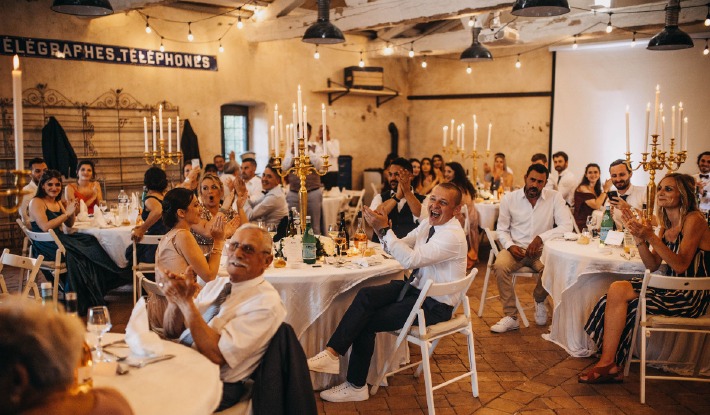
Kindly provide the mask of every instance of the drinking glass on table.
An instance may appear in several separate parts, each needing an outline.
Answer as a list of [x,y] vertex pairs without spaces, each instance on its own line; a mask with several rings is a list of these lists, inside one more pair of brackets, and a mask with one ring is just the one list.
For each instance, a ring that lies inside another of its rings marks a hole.
[[112,326],[109,312],[106,306],[95,306],[97,307],[92,307],[88,310],[87,325],[87,330],[96,336],[96,345],[95,349],[96,351],[94,359],[95,362],[100,361],[111,361],[102,351],[101,341],[104,334],[109,331]]
[[105,200],[101,200],[98,204],[99,209],[105,214],[108,209],[108,202]]
[[347,245],[346,230],[345,228],[337,227],[338,231],[337,236],[333,239],[335,243],[338,247],[339,256],[338,263],[342,265],[345,261],[343,259],[343,254],[347,249]]
[[272,248],[274,244],[274,238],[277,232],[277,225],[275,224],[267,224],[266,227],[267,232],[268,232],[271,237],[272,241]]
[[596,223],[596,219],[593,215],[589,215],[588,217],[587,215],[587,222],[586,220],[587,227],[591,232],[593,237],[596,237],[597,235]]

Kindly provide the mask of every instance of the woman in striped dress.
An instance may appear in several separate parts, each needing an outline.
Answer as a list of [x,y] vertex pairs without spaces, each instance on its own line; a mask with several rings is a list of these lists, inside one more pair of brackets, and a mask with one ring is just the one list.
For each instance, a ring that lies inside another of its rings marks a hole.
[[[658,270],[663,260],[668,266],[667,275],[701,277],[710,276],[710,230],[703,215],[699,212],[694,192],[694,179],[687,174],[671,173],[662,179],[657,190],[657,205],[660,211],[662,226],[659,235],[655,235],[651,226],[638,221],[629,209],[623,212],[624,223],[634,237],[643,263],[651,271]],[[600,360],[592,369],[578,378],[580,383],[617,383],[623,380],[622,367],[629,355],[638,300],[643,278],[636,277],[628,281],[619,281],[612,283],[607,294],[598,301],[584,328],[601,350]],[[647,292],[648,304],[647,308],[651,314],[697,318],[705,314],[710,300],[710,293],[706,291],[680,291],[649,288]]]

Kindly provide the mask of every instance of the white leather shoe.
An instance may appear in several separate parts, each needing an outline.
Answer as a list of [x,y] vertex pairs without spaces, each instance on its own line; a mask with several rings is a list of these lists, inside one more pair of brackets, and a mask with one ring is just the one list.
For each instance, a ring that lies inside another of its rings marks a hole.
[[503,333],[505,332],[519,329],[519,325],[518,320],[514,318],[509,316],[505,316],[498,322],[490,328],[491,331],[497,333]]
[[339,374],[340,370],[340,363],[338,357],[334,357],[326,350],[324,350],[307,360],[308,367],[310,371],[332,374]]
[[548,317],[548,312],[546,307],[545,302],[540,302],[542,303],[535,302],[535,321],[537,325],[542,326],[546,326]]
[[364,401],[370,398],[367,386],[368,385],[358,388],[346,381],[342,384],[321,392],[320,396],[323,400],[331,402],[345,402]]

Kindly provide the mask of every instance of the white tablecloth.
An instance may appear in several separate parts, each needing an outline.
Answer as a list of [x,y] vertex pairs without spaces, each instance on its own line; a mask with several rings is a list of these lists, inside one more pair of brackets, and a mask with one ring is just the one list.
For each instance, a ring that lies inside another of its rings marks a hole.
[[[378,265],[365,268],[352,269],[330,265],[315,268],[302,264],[302,268],[286,268],[276,269],[271,267],[265,272],[265,277],[279,292],[287,311],[286,320],[294,329],[308,358],[322,350],[359,289],[366,286],[383,284],[393,279],[402,279],[403,269],[396,260],[389,259]],[[384,333],[377,334],[376,348],[368,376],[368,382],[373,383],[395,341],[395,337]],[[348,359],[341,359],[341,375],[317,374],[311,373],[314,389],[322,389],[341,383],[345,380]],[[403,347],[397,352],[400,364],[408,359],[408,348]],[[221,266],[219,276],[227,276],[226,270]]]
[[129,261],[125,258],[125,252],[128,246],[132,244],[131,237],[131,232],[135,225],[130,225],[115,227],[100,228],[83,224],[76,224],[73,228],[76,232],[93,235],[99,242],[102,247],[119,267],[123,268],[129,265]]
[[[571,241],[552,240],[545,243],[541,259],[545,266],[542,276],[543,286],[551,296],[554,302],[554,310],[549,334],[544,334],[543,338],[553,342],[564,348],[571,355],[577,357],[592,356],[596,351],[596,346],[583,329],[592,310],[598,301],[607,291],[610,284],[615,281],[643,275],[645,267],[638,257],[631,260],[624,259],[619,254],[624,251],[619,247],[608,248],[613,252],[609,256],[599,252],[598,244],[581,245]],[[702,343],[702,336],[697,335],[664,333],[653,335],[647,353],[649,359],[684,362],[697,360]],[[710,355],[702,366],[703,373],[710,374]],[[683,373],[681,368],[666,365],[665,369]],[[636,347],[635,354],[639,355],[640,347]]]
[[475,203],[475,207],[479,214],[479,225],[481,229],[488,228],[495,231],[495,225],[499,215],[499,203],[491,203],[486,201],[479,203]]
[[[128,374],[120,376],[103,371],[99,374],[95,372],[93,378],[95,387],[110,387],[118,390],[128,401],[136,415],[170,414],[175,415],[202,415],[212,413],[219,404],[222,392],[222,385],[220,379],[219,367],[195,350],[173,342],[163,341],[166,354],[175,354],[175,358],[145,366],[139,369],[131,368]],[[109,333],[104,336],[104,344],[123,338],[123,334]]]

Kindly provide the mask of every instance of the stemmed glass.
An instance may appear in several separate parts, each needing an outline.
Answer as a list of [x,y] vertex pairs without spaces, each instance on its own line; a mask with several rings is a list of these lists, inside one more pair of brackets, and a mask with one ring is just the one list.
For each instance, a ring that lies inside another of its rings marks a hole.
[[112,326],[109,312],[106,306],[95,306],[97,307],[92,307],[88,310],[87,325],[87,330],[95,335],[97,339],[95,348],[96,352],[94,361],[111,361],[102,351],[101,341],[104,334],[109,331]]
[[271,237],[272,241],[272,251],[274,248],[274,238],[277,232],[277,225],[275,224],[267,224],[266,227],[267,232],[268,232]]
[[596,218],[592,215],[588,215],[587,218],[586,225],[587,223],[587,229],[591,232],[592,236],[596,236]]
[[101,200],[98,204],[99,209],[105,214],[108,209],[108,202],[105,200]]
[[342,264],[346,262],[343,259],[343,253],[347,250],[347,246],[346,229],[343,227],[339,227],[336,225],[337,232],[337,236],[333,239],[335,243],[338,247],[339,255],[338,264]]

